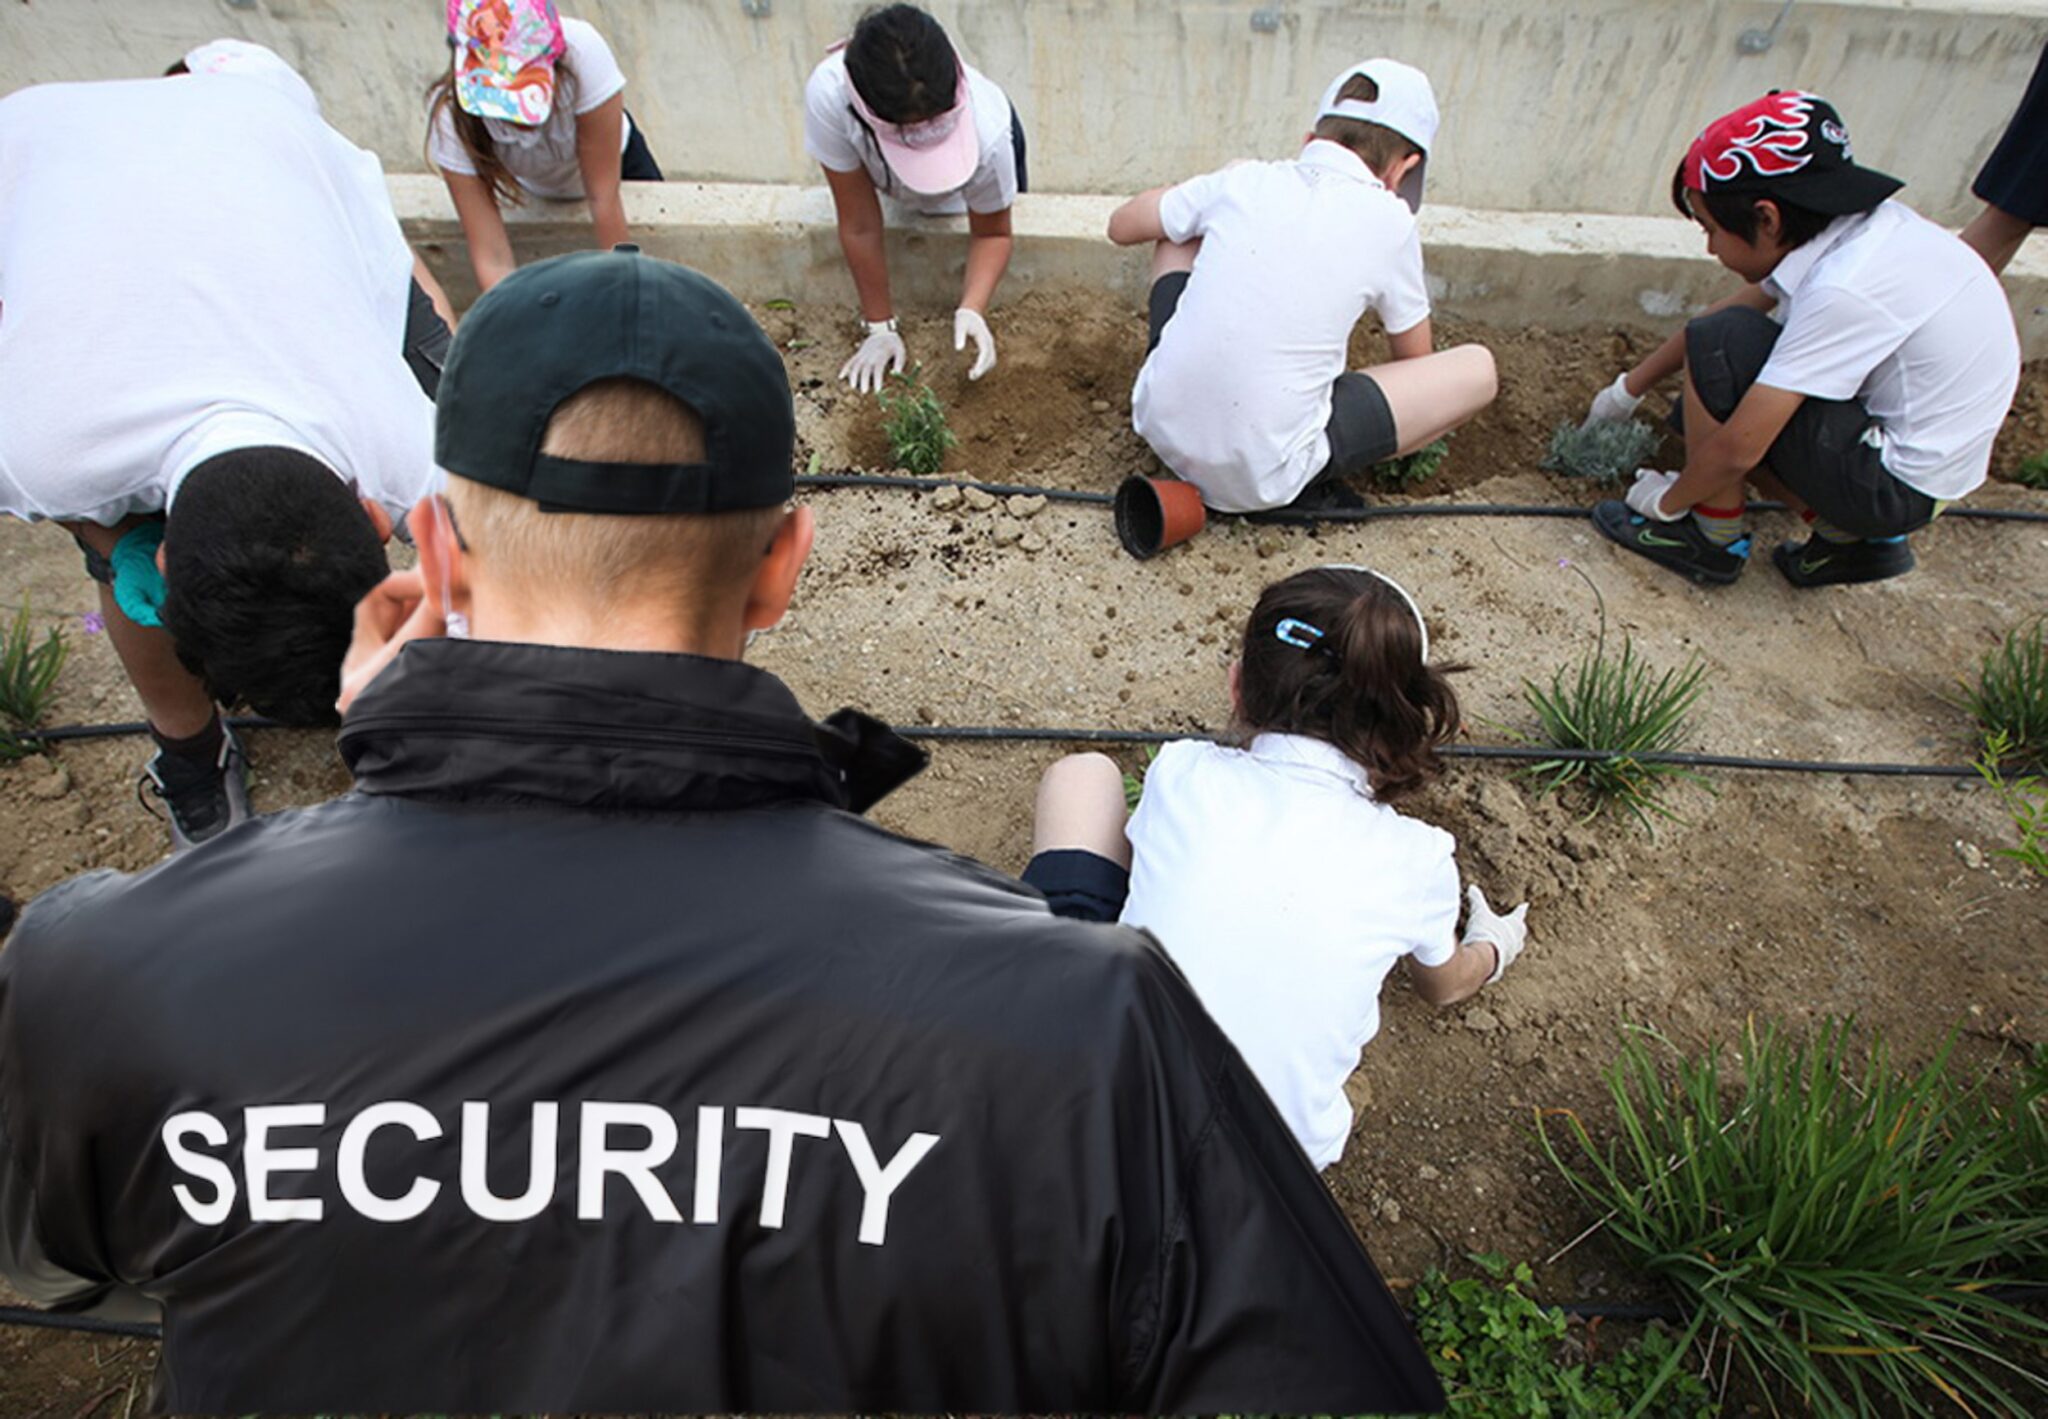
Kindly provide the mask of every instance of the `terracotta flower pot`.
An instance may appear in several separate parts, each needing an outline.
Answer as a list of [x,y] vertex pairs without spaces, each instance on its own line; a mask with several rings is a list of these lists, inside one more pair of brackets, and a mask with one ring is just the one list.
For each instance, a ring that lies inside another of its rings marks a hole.
[[1113,502],[1116,530],[1123,548],[1136,558],[1147,559],[1198,534],[1206,523],[1206,512],[1198,487],[1188,482],[1133,475],[1122,482]]

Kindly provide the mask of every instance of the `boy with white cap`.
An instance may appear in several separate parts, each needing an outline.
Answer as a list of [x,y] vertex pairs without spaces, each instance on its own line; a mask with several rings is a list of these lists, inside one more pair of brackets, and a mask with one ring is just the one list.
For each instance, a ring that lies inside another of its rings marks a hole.
[[866,336],[839,374],[859,392],[879,390],[890,372],[902,372],[908,355],[895,319],[885,249],[881,195],[924,215],[968,215],[970,238],[954,332],[955,351],[975,345],[969,379],[979,379],[996,364],[996,347],[985,313],[1013,250],[1010,208],[1028,183],[1024,129],[1003,89],[960,58],[938,21],[913,5],[896,4],[864,13],[849,40],[830,51],[806,82],[805,151],[821,164],[833,197],[840,244],[855,285]]
[[[1200,487],[1206,504],[1221,511],[1246,512],[1304,502],[1317,506],[1358,506],[1357,494],[1334,481],[1435,440],[1491,403],[1497,388],[1493,357],[1477,344],[1435,353],[1415,214],[1440,117],[1427,76],[1410,66],[1383,57],[1352,65],[1328,86],[1299,158],[1284,162],[1244,162],[1130,199],[1111,216],[1108,236],[1119,245],[1154,244],[1149,307],[1150,349],[1132,394],[1134,427],[1170,469]],[[1388,332],[1394,360],[1364,371],[1344,372],[1351,328],[1370,307]]]

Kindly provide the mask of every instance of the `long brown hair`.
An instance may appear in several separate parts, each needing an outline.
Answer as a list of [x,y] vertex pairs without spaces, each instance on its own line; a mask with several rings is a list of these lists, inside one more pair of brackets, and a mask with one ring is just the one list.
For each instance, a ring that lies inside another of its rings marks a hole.
[[[451,115],[453,130],[478,176],[486,182],[499,206],[524,204],[525,191],[505,166],[483,118],[468,112],[455,100],[455,58],[451,55],[449,69],[429,84],[426,93],[428,104],[427,166],[431,169],[436,166],[432,157],[432,133],[444,108]],[[554,105],[565,105],[573,113],[576,80],[566,52],[555,60]]]
[[1389,583],[1368,571],[1326,566],[1297,574],[1265,588],[1245,625],[1239,681],[1240,729],[1306,735],[1332,744],[1365,769],[1374,794],[1380,801],[1396,800],[1424,786],[1441,772],[1440,747],[1456,735],[1460,722],[1458,701],[1445,675],[1465,667],[1426,664],[1422,628],[1405,597]]

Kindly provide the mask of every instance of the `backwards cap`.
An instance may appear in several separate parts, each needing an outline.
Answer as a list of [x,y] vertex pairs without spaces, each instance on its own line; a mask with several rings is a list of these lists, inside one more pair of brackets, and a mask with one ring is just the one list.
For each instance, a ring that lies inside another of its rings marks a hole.
[[[448,472],[537,501],[545,511],[621,514],[692,514],[775,506],[792,496],[795,428],[791,390],[779,353],[745,308],[723,288],[697,272],[621,247],[611,252],[578,252],[521,267],[481,297],[459,326],[438,390],[435,459]],[[704,428],[705,458],[690,464],[604,463],[542,454],[544,433],[558,406],[591,383],[616,376],[641,380],[675,396],[697,414]]]
[[1902,187],[1902,181],[1854,163],[1849,136],[1835,108],[1817,95],[1800,91],[1775,91],[1713,121],[1690,146],[1681,168],[1683,187],[1699,193],[1726,192],[1781,198],[1818,212],[1839,215],[1870,210]]
[[[1426,165],[1441,121],[1430,80],[1418,69],[1390,58],[1374,58],[1353,65],[1337,76],[1327,88],[1318,107],[1317,118],[1338,117],[1379,124],[1401,135],[1423,151],[1423,159],[1400,183],[1399,194],[1413,210],[1420,210]],[[1373,81],[1379,96],[1373,100],[1339,98],[1346,84],[1360,75]]]

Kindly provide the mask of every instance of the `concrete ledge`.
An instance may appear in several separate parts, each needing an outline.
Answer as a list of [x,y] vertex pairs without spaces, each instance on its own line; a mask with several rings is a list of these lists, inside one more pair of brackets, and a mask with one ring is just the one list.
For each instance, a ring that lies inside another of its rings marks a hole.
[[[1732,278],[1705,253],[1699,229],[1682,219],[1582,214],[1489,212],[1433,205],[1424,208],[1422,226],[1433,298],[1442,313],[1494,324],[1570,328],[1624,324],[1667,324],[1727,294]],[[839,251],[829,195],[824,188],[757,184],[669,183],[626,185],[628,221],[644,249],[704,271],[746,299],[853,304],[853,290]],[[1142,300],[1146,262],[1140,253],[1113,247],[1103,234],[1118,197],[1031,193],[1015,207],[1016,252],[1004,291],[1083,289],[1108,293],[1135,306]],[[956,299],[964,261],[965,220],[892,215],[889,241],[892,287],[903,305],[944,308]],[[436,177],[393,175],[389,184],[404,228],[461,307],[476,294],[462,235],[442,182]],[[534,202],[508,213],[508,227],[522,260],[582,249],[591,241],[588,215],[579,203]],[[2027,247],[2005,275],[2028,358],[2048,355],[2048,241]]]

